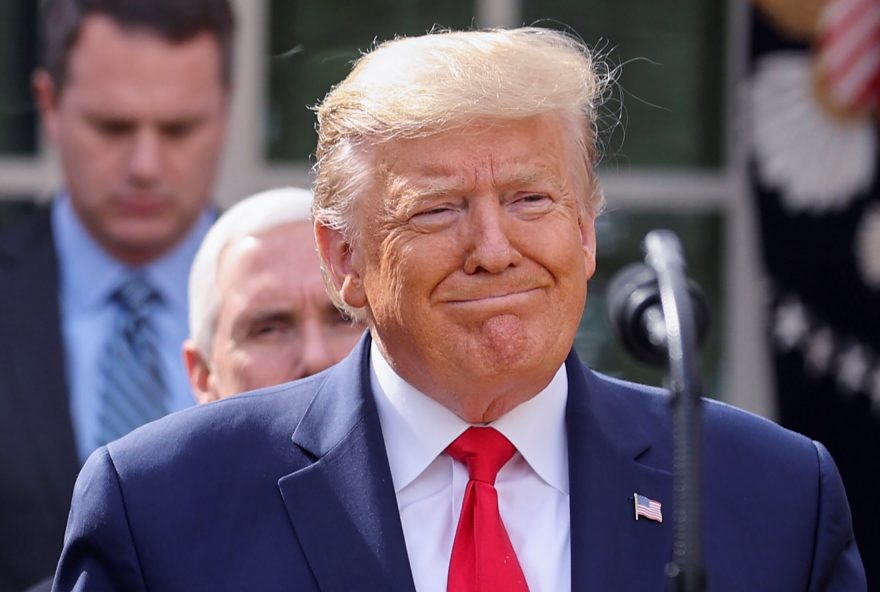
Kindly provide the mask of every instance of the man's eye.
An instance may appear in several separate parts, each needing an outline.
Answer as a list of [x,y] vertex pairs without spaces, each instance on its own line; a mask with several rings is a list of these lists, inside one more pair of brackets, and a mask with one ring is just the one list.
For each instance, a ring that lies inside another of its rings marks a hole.
[[98,131],[105,136],[114,137],[125,135],[133,130],[133,125],[125,121],[107,120],[95,122],[95,126]]
[[289,323],[277,322],[268,322],[254,325],[251,329],[249,333],[252,337],[261,338],[269,337],[278,335],[289,329]]
[[277,327],[274,325],[260,325],[253,328],[251,332],[252,335],[257,336],[265,335],[270,334],[276,331]]
[[541,194],[531,194],[520,197],[518,201],[529,204],[542,203],[550,199],[547,195]]
[[512,212],[516,212],[523,215],[538,215],[546,212],[553,203],[553,199],[549,195],[540,193],[528,193],[513,197],[508,206]]
[[162,133],[167,137],[173,139],[180,139],[190,135],[195,128],[195,124],[188,122],[181,122],[177,123],[173,123],[167,124],[162,127]]
[[451,208],[444,206],[440,206],[433,208],[416,213],[414,217],[426,217],[442,215],[448,212],[452,212]]
[[454,222],[458,209],[454,207],[446,205],[441,205],[420,211],[416,213],[411,217],[411,221],[415,228],[425,231],[439,230]]

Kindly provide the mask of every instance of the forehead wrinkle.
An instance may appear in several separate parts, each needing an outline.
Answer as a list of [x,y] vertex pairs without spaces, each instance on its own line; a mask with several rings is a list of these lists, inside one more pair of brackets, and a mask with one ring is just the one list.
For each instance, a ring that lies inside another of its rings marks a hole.
[[[399,175],[395,177],[389,188],[393,194],[402,199],[428,199],[454,193],[464,193],[478,185],[481,175],[479,171],[480,166],[474,166],[473,178],[469,180],[465,171],[443,172],[433,166],[429,172],[411,176]],[[493,160],[488,163],[490,181],[497,187],[538,184],[548,182],[561,189],[560,171],[549,163],[533,163],[525,164],[515,163],[496,164]]]
[[447,168],[440,168],[432,166],[409,174],[391,174],[388,186],[389,195],[394,198],[394,206],[405,207],[412,203],[443,197],[452,194],[463,193],[474,184],[469,183],[462,171],[451,171]]
[[555,190],[562,191],[567,184],[565,173],[552,163],[541,162],[537,163],[532,162],[527,164],[512,163],[493,168],[492,174],[495,185],[501,188],[540,185],[548,182]]
[[524,151],[500,158],[492,152],[482,155],[468,154],[467,160],[461,160],[461,155],[455,146],[451,150],[452,154],[451,161],[442,157],[437,161],[419,164],[415,167],[405,167],[395,170],[394,153],[386,155],[384,164],[385,188],[389,197],[384,206],[389,213],[398,212],[420,202],[452,195],[466,195],[482,184],[487,184],[499,189],[507,189],[512,187],[548,184],[556,191],[564,192],[571,185],[565,162],[551,161],[530,151]]

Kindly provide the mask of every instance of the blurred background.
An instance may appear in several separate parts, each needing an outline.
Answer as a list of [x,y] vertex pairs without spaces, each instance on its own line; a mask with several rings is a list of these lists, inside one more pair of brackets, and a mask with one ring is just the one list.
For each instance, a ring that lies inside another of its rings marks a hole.
[[[826,443],[837,460],[850,493],[859,541],[867,567],[880,564],[880,513],[875,502],[880,470],[880,195],[877,172],[876,112],[880,88],[880,0],[679,0],[673,3],[636,0],[377,0],[237,0],[239,28],[235,101],[228,150],[215,199],[222,208],[253,192],[277,186],[309,184],[315,138],[313,114],[308,110],[347,72],[351,61],[375,42],[440,27],[459,28],[533,24],[570,30],[603,55],[618,75],[600,120],[603,159],[599,169],[609,208],[598,221],[599,263],[576,346],[585,360],[597,370],[659,385],[663,375],[628,360],[610,336],[603,310],[605,285],[617,269],[642,257],[640,242],[650,228],[670,228],[682,238],[691,273],[707,293],[712,325],[702,361],[708,394],[773,419]],[[59,179],[53,156],[41,141],[28,82],[37,57],[37,1],[2,0],[4,18],[0,20],[0,224],[51,196]]]
[[[222,208],[255,191],[284,184],[307,185],[316,140],[312,107],[348,71],[351,61],[374,43],[399,35],[420,34],[434,27],[511,26],[524,23],[567,29],[601,52],[620,74],[604,110],[602,181],[608,198],[608,211],[599,221],[600,263],[577,348],[594,367],[636,380],[659,384],[663,374],[630,362],[609,336],[602,306],[605,284],[616,269],[642,256],[639,244],[646,231],[660,226],[676,230],[684,242],[693,273],[709,295],[713,324],[705,357],[706,379],[712,394],[764,414],[774,413],[765,384],[755,376],[757,330],[754,315],[736,302],[725,302],[726,286],[748,287],[757,307],[760,294],[754,261],[748,259],[747,199],[736,187],[733,153],[730,142],[733,113],[729,100],[737,67],[727,46],[736,43],[744,56],[744,12],[715,1],[685,0],[669,6],[637,0],[607,0],[585,3],[568,0],[451,0],[441,3],[424,0],[379,0],[367,4],[353,0],[242,0],[236,3],[239,23],[236,94],[229,144],[216,198]],[[37,1],[3,0],[6,17],[0,23],[0,223],[53,194],[59,178],[52,153],[41,140],[28,80],[38,58]],[[743,328],[736,333],[725,331],[726,326]]]

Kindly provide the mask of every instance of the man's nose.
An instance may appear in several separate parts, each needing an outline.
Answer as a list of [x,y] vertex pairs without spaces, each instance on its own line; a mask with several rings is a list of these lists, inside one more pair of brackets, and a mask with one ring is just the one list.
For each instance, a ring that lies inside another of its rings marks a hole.
[[129,157],[129,172],[132,178],[140,182],[149,182],[157,177],[161,168],[162,154],[161,140],[156,132],[148,129],[136,131],[134,136]]
[[521,261],[522,255],[511,241],[513,228],[507,214],[501,203],[493,198],[475,202],[468,210],[469,225],[469,241],[471,246],[465,261],[465,273],[472,274],[481,271],[492,273],[500,273],[510,266],[517,266]]

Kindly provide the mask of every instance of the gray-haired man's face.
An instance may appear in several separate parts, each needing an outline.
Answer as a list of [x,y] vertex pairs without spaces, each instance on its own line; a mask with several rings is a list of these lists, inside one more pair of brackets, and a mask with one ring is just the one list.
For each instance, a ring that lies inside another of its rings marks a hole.
[[216,399],[300,378],[317,372],[340,360],[349,353],[363,332],[363,326],[351,323],[342,317],[326,295],[314,246],[312,222],[299,221],[280,225],[229,244],[221,253],[215,287],[219,303],[215,332],[207,370],[209,374],[202,388],[193,381],[201,401]]

